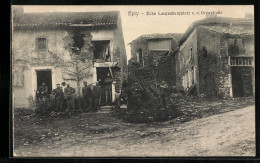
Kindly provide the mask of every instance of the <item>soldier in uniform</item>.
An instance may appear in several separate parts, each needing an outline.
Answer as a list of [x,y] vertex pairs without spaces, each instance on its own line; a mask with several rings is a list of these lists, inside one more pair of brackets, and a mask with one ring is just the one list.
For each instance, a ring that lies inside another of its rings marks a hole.
[[55,96],[55,105],[56,111],[60,111],[62,106],[63,96],[63,91],[61,87],[60,88],[60,84],[55,85],[57,86],[57,88],[52,90],[52,92]]
[[166,101],[168,100],[166,100],[168,92],[168,86],[166,82],[164,81],[163,80],[160,86],[160,90],[158,91],[160,91],[160,95],[163,106],[164,107],[166,107]]
[[96,82],[96,84],[93,89],[93,97],[95,100],[94,102],[94,106],[97,110],[100,106],[101,102],[102,88],[100,84],[100,80]]
[[92,106],[92,91],[90,86],[88,86],[86,81],[84,81],[84,87],[82,89],[84,104],[85,109],[87,107],[89,110]]
[[43,99],[43,97],[46,97],[48,92],[48,88],[44,82],[43,82],[41,86],[40,86],[38,90],[40,99]]
[[67,111],[73,109],[74,109],[74,97],[73,96],[75,92],[75,89],[71,87],[70,88],[70,84],[67,84],[67,86],[64,90],[64,95],[67,101]]

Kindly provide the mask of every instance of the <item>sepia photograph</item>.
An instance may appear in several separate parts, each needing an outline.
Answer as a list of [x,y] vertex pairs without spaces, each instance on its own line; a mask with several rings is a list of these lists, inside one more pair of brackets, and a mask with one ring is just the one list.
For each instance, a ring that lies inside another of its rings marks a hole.
[[254,5],[92,5],[12,5],[11,9],[12,107],[12,144],[14,157],[194,157],[223,156],[231,157],[256,156],[255,123],[255,52]]

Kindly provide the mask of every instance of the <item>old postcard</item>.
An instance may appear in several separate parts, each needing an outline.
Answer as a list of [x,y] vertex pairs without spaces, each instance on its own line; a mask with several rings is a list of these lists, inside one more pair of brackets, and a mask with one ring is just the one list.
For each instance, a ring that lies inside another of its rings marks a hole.
[[174,157],[183,156],[187,157],[198,156],[255,156],[255,83],[254,6],[246,5],[176,6],[172,5],[164,6],[45,6],[29,5],[25,6],[12,5],[12,71],[13,157],[134,157],[153,156],[160,157],[169,156]]

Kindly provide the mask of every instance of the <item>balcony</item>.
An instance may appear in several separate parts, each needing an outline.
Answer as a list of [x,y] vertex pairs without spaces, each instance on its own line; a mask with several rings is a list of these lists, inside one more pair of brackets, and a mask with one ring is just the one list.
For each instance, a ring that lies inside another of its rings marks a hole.
[[230,65],[233,66],[254,66],[254,61],[253,57],[243,57],[239,56],[241,57],[230,57]]

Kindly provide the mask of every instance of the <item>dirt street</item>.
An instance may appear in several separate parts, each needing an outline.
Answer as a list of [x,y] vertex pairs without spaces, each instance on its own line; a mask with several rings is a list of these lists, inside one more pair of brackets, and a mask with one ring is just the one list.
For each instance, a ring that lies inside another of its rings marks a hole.
[[[78,113],[82,116],[77,115],[71,118],[67,118],[62,121],[55,121],[55,117],[47,122],[43,120],[35,124],[28,124],[22,131],[18,130],[15,134],[20,135],[15,137],[15,156],[85,156],[89,157],[96,156],[254,156],[255,152],[255,145],[254,106],[244,108],[229,112],[204,118],[194,120],[180,124],[172,124],[170,122],[147,124],[134,124],[124,123],[112,116],[110,109],[104,109],[98,112],[88,113]],[[31,134],[24,140],[22,133],[29,133]]]

